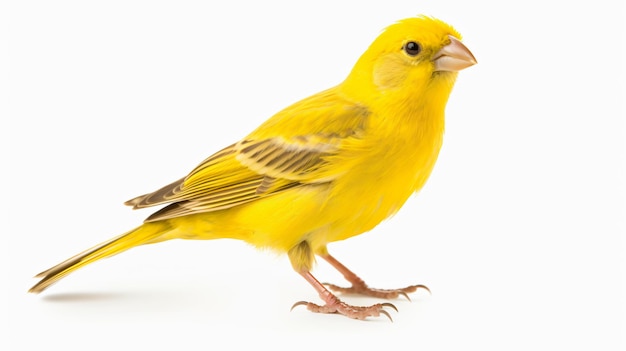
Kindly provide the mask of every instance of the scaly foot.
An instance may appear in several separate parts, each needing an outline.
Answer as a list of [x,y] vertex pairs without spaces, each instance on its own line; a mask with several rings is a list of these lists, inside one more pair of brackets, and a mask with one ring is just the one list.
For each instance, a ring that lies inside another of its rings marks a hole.
[[320,256],[324,259],[340,272],[352,285],[351,287],[347,288],[327,283],[322,284],[333,290],[340,293],[357,294],[379,298],[390,299],[397,298],[400,294],[410,301],[408,294],[414,292],[419,288],[426,289],[430,294],[430,290],[424,285],[414,285],[399,289],[376,289],[368,287],[362,279],[329,254]]
[[408,294],[414,292],[419,288],[426,289],[430,294],[430,290],[424,285],[414,285],[399,289],[377,289],[368,287],[363,281],[357,281],[350,287],[340,287],[336,285],[328,283],[323,284],[335,292],[338,292],[344,294],[356,294],[374,297],[378,298],[391,299],[397,298],[399,295],[403,296],[410,301]]
[[330,295],[327,304],[322,306],[310,302],[300,301],[294,304],[291,309],[292,309],[298,306],[306,306],[308,310],[316,313],[339,314],[343,315],[347,317],[362,320],[366,319],[368,317],[377,317],[384,314],[391,322],[393,320],[390,315],[383,307],[389,307],[397,311],[397,309],[392,303],[381,303],[369,306],[356,306],[350,305],[340,300],[333,295]]
[[301,301],[297,302],[292,306],[291,310],[298,306],[306,306],[308,310],[316,313],[339,314],[352,318],[362,320],[368,317],[377,317],[381,315],[384,315],[392,321],[393,321],[389,313],[383,308],[388,307],[398,311],[396,307],[390,303],[381,303],[370,306],[356,306],[350,305],[342,301],[333,294],[327,289],[308,271],[300,272],[300,273],[316,290],[319,294],[320,297],[325,304],[321,306],[307,301]]

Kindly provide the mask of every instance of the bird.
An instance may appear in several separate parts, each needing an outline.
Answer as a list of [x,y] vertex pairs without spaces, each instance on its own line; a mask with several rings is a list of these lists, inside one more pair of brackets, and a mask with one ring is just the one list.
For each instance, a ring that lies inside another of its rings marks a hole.
[[[388,309],[398,310],[393,304],[386,302],[365,306],[350,305],[340,298],[341,294],[352,293],[386,299],[396,298],[426,287],[420,284],[398,289],[375,289],[330,254],[326,245],[365,233],[396,213],[410,197],[422,188],[432,171],[442,146],[445,121],[445,108],[459,71],[478,63],[472,53],[462,42],[461,36],[451,25],[434,17],[419,15],[400,20],[383,29],[357,61],[345,79],[337,85],[296,102],[273,115],[245,137],[208,157],[184,177],[153,192],[133,198],[124,204],[136,209],[163,205],[136,228],[84,251],[36,275],[40,279],[28,292],[39,293],[81,267],[137,246],[175,239],[208,240],[226,238],[241,240],[261,249],[269,249],[288,256],[292,268],[314,288],[323,304],[304,301],[297,302],[291,307],[304,306],[312,312],[341,315],[360,320],[385,316],[391,319]],[[318,256],[340,272],[351,285],[347,287],[321,283],[311,272]]]

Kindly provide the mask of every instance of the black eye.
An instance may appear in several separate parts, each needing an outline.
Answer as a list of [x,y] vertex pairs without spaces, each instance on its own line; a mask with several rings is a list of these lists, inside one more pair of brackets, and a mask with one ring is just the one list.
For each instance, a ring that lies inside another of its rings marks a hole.
[[411,56],[415,56],[419,54],[421,51],[421,46],[416,42],[411,41],[411,42],[406,43],[404,47],[404,51],[409,55]]

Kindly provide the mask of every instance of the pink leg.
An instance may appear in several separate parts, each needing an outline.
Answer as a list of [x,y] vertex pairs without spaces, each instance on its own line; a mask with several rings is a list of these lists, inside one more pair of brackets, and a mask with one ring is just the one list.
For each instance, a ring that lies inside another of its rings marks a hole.
[[302,301],[295,303],[292,307],[292,309],[298,306],[303,305],[307,306],[307,309],[313,312],[320,313],[332,313],[341,314],[348,317],[362,320],[368,317],[377,317],[382,314],[386,316],[391,320],[392,319],[388,312],[383,309],[385,307],[390,307],[397,311],[396,307],[392,304],[388,303],[381,303],[370,306],[355,306],[347,304],[339,299],[321,284],[310,272],[299,272],[315,289],[319,294],[320,298],[326,303],[322,306],[310,302]]
[[358,294],[387,299],[396,298],[401,295],[410,300],[410,299],[407,293],[413,292],[420,288],[430,291],[425,285],[414,285],[399,289],[379,289],[369,288],[362,279],[329,254],[320,256],[341,273],[352,286],[348,288],[342,287],[332,284],[325,283],[324,285],[328,286],[331,290],[342,293],[349,293]]

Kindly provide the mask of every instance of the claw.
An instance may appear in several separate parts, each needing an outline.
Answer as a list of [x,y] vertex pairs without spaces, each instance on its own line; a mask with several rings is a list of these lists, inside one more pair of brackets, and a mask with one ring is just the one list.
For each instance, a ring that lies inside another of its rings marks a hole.
[[381,303],[381,306],[385,307],[389,307],[393,309],[397,312],[398,312],[398,310],[395,305],[394,305],[390,303],[384,302],[386,303]]
[[421,285],[417,285],[411,286],[415,288],[415,290],[420,289],[420,288],[426,290],[431,296],[432,294],[431,290],[426,286],[424,285],[419,284]]
[[400,295],[404,297],[410,302],[411,302],[411,300],[407,293],[402,291],[400,291],[399,294]]
[[391,322],[393,322],[393,320],[389,313],[388,312],[384,310],[380,310],[379,313],[384,315],[388,317]]
[[294,308],[298,306],[306,306],[310,303],[306,301],[299,301],[295,303],[294,303],[291,308],[290,311],[293,311]]

